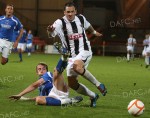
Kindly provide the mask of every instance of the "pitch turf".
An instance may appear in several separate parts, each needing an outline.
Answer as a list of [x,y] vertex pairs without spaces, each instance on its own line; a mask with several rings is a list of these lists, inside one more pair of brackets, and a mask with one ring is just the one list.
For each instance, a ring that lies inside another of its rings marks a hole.
[[[10,56],[9,63],[4,66],[0,65],[0,118],[61,118],[103,118],[132,118],[127,111],[127,106],[130,101],[134,99],[139,99],[144,102],[146,108],[141,118],[148,118],[150,113],[150,70],[144,67],[144,59],[136,58],[136,60],[131,62],[127,63],[124,57],[110,57],[94,56],[90,64],[88,69],[94,74],[97,79],[105,84],[108,90],[108,93],[104,98],[100,93],[96,88],[96,87],[86,80],[80,77],[79,81],[100,95],[100,99],[98,99],[96,108],[89,108],[90,102],[88,97],[83,96],[84,100],[80,103],[75,105],[69,106],[53,107],[55,106],[37,106],[34,102],[24,101],[16,101],[16,102],[8,100],[8,96],[18,93],[26,87],[33,82],[37,80],[37,76],[35,73],[35,67],[39,61],[46,62],[49,66],[49,70],[53,70],[60,56],[58,55],[34,54],[33,53],[31,57],[27,57],[27,53],[23,55],[23,62],[19,63],[17,54],[11,54]],[[35,96],[38,94],[38,90],[35,91],[25,96],[29,97]],[[70,96],[80,95],[70,89]]]

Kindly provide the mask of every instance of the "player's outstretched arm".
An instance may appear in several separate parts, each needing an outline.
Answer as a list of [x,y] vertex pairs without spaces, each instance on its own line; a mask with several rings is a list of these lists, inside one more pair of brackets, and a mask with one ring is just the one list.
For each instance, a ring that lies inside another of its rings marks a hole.
[[18,36],[16,40],[13,45],[13,48],[16,48],[18,44],[18,43],[21,38],[23,34],[23,27],[22,30],[21,28]]
[[53,37],[51,35],[51,33],[56,29],[52,26],[54,25],[49,25],[47,28],[47,33],[49,38]]
[[15,100],[19,100],[21,97],[22,96],[28,93],[29,93],[34,90],[40,86],[45,82],[43,78],[40,79],[32,84],[30,85],[25,89],[17,95],[13,95],[9,97],[10,99]]
[[90,28],[86,29],[91,33],[96,36],[104,36],[102,34],[98,32],[91,26],[88,27]]

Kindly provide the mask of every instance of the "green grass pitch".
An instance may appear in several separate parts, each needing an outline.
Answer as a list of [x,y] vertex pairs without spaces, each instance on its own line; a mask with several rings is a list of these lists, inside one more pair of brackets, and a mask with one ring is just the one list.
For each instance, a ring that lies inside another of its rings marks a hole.
[[[79,78],[79,82],[84,84],[93,91],[100,95],[100,99],[98,99],[96,108],[89,108],[90,102],[89,97],[82,96],[84,100],[80,103],[75,105],[63,106],[58,107],[52,106],[37,106],[34,102],[28,101],[9,101],[8,96],[12,95],[17,94],[38,78],[35,72],[35,66],[40,62],[46,62],[49,66],[49,70],[53,72],[53,69],[56,65],[60,55],[40,54],[33,54],[29,58],[26,53],[23,56],[23,62],[20,63],[18,62],[19,58],[17,54],[11,54],[9,58],[9,63],[4,66],[0,65],[0,118],[61,118],[118,118],[131,118],[134,116],[130,116],[127,111],[127,106],[130,101],[134,99],[139,99],[144,102],[146,108],[144,112],[140,117],[143,118],[148,118],[150,113],[150,69],[146,69],[144,65],[144,59],[138,58],[131,62],[127,63],[124,57],[111,57],[93,56],[93,57],[88,68],[99,81],[105,84],[108,90],[108,93],[104,98],[101,94],[96,87],[82,77]],[[28,97],[38,96],[38,89],[33,92],[24,96]],[[74,96],[79,95],[74,91],[70,89],[70,96]],[[66,71],[64,75],[66,78]]]

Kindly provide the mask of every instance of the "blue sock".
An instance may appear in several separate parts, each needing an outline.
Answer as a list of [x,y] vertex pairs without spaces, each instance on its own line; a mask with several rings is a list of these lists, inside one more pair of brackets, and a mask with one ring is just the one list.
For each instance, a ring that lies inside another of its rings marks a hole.
[[63,61],[60,57],[60,60],[59,60],[57,65],[56,68],[59,73],[62,73],[66,67],[67,65],[67,61]]
[[149,65],[150,63],[150,56],[149,58]]
[[61,106],[61,101],[57,99],[51,97],[47,97],[45,98],[46,100],[46,105],[53,106]]
[[22,59],[22,53],[19,53],[19,57],[21,61]]

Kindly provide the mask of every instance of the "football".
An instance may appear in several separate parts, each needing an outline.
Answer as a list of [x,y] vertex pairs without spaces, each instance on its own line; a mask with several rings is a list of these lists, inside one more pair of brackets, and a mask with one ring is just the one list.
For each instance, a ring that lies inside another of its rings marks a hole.
[[129,103],[127,108],[130,115],[136,116],[140,116],[142,113],[143,115],[143,113],[145,109],[144,103],[141,101],[137,99],[132,100],[130,103]]

